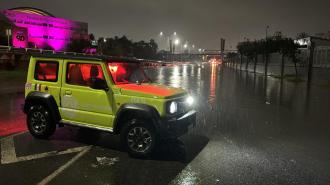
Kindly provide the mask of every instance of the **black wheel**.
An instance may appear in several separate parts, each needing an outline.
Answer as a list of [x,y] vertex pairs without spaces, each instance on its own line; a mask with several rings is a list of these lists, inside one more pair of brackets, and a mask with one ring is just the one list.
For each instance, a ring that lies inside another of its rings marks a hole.
[[55,132],[56,126],[56,125],[49,112],[44,106],[40,105],[34,105],[32,106],[31,106],[27,116],[27,125],[30,132],[34,137],[42,139],[45,139],[49,137]]
[[157,140],[157,136],[154,127],[149,123],[145,120],[132,119],[126,123],[122,129],[121,134],[121,141],[126,150],[128,151],[131,156],[138,157],[146,157],[150,155],[153,151],[155,147]]

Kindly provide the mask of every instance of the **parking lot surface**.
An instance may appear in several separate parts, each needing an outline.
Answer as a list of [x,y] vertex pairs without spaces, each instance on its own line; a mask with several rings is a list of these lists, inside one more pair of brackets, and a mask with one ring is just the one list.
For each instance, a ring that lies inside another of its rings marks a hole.
[[190,129],[188,134],[176,140],[162,141],[152,157],[145,159],[138,159],[130,157],[120,146],[118,137],[108,133],[66,126],[58,129],[55,134],[48,140],[36,140],[26,131],[25,122],[25,115],[20,112],[20,105],[23,101],[23,93],[2,95],[0,100],[4,106],[1,109],[0,143],[1,147],[0,184],[20,185],[25,184],[101,184],[107,185],[133,184],[240,184],[330,184],[330,118],[329,114],[330,106],[329,88],[314,86],[308,91],[304,83],[281,82],[268,76],[266,82],[263,76],[236,70],[216,65],[180,65],[182,66],[166,67],[149,71],[150,76],[158,82],[177,87],[183,87],[192,93],[196,100],[197,120],[196,126]]

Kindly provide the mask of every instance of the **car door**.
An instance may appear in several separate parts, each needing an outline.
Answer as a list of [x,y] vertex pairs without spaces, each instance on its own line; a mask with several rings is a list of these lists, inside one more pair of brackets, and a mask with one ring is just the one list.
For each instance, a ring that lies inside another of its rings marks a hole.
[[76,61],[64,60],[64,65],[62,86],[61,91],[61,115],[64,121],[67,121],[76,124],[81,124],[87,126],[93,126],[99,127],[112,128],[113,119],[113,115],[110,96],[108,96],[108,91],[101,89],[91,89],[90,79],[93,78],[97,79],[100,81],[105,80],[104,74],[106,74],[104,68],[101,64],[96,62]]
[[29,71],[33,71],[34,75],[28,75],[28,77],[27,82],[25,86],[25,90],[26,96],[32,91],[38,91],[49,94],[53,96],[58,106],[60,103],[60,93],[61,81],[59,77],[63,74],[61,70],[62,66],[62,61],[58,59],[48,59],[36,58],[38,59],[31,60],[30,68],[35,68],[33,69],[29,69]]

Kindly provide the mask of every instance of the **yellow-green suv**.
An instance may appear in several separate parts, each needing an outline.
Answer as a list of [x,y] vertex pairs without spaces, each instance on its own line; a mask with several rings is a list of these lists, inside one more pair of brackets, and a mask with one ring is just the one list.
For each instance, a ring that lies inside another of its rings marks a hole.
[[121,142],[131,155],[138,156],[145,156],[151,154],[160,138],[177,137],[187,132],[189,125],[195,123],[196,117],[196,112],[193,108],[193,99],[185,90],[152,83],[144,72],[141,60],[100,56],[72,56],[56,54],[36,54],[31,56],[25,88],[25,98],[24,111],[27,115],[27,123],[30,133],[37,138],[47,138],[53,134],[57,125],[61,126],[65,124],[96,129],[110,132],[121,135]]

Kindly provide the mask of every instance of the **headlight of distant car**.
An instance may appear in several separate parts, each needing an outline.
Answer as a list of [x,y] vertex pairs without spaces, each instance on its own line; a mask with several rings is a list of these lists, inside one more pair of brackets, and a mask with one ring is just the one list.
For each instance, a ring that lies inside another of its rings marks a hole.
[[188,96],[186,99],[186,103],[190,106],[192,106],[194,102],[194,100],[192,96]]
[[169,113],[172,114],[176,113],[178,110],[178,106],[177,102],[174,101],[168,104],[168,108],[167,108]]

